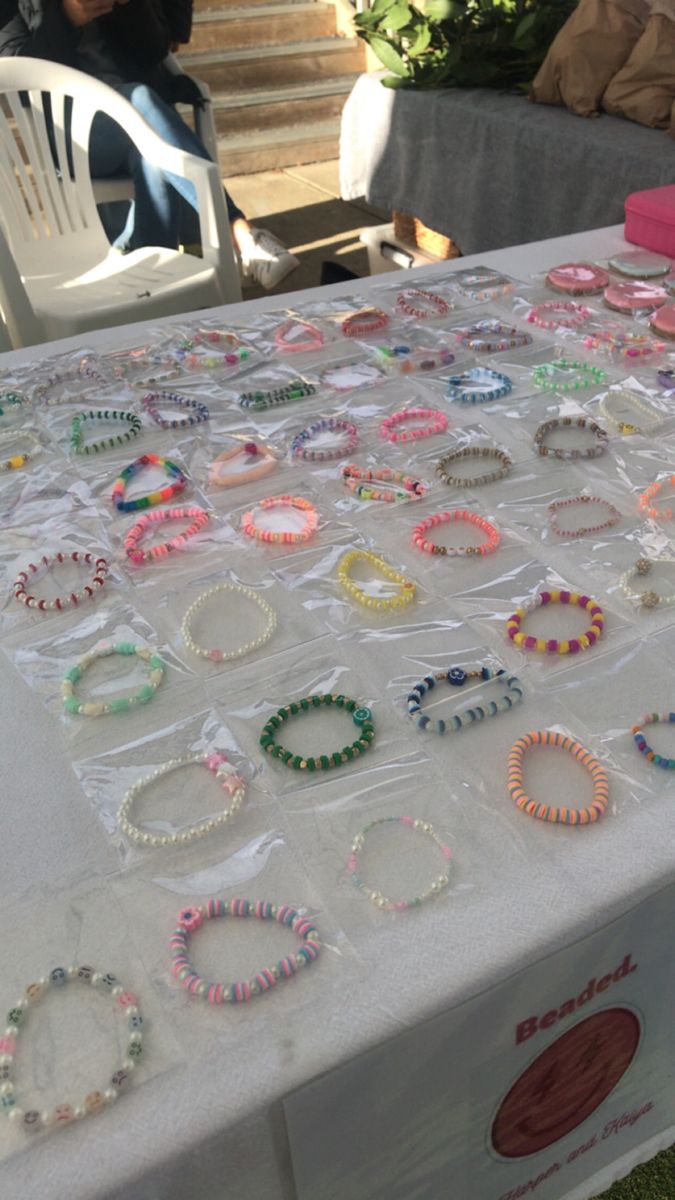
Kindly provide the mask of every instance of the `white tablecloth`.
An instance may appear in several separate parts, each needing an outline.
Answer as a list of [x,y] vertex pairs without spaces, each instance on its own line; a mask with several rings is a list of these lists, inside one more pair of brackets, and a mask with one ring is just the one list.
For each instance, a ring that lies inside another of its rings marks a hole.
[[[332,802],[321,805],[318,783],[315,818],[302,811],[284,777],[278,798],[281,825],[295,865],[283,895],[283,876],[262,874],[240,890],[257,896],[276,888],[279,898],[309,903],[330,944],[317,964],[285,990],[241,1010],[207,1011],[173,1002],[165,980],[165,942],[178,897],[172,895],[148,912],[145,862],[125,873],[69,762],[86,757],[81,745],[75,750],[58,719],[18,675],[10,655],[0,667],[0,727],[3,746],[2,993],[10,1004],[5,979],[30,982],[17,968],[39,971],[33,947],[44,948],[44,972],[70,955],[95,956],[103,971],[111,963],[123,971],[126,951],[146,989],[143,998],[151,1017],[147,1039],[147,1076],[109,1111],[23,1149],[21,1140],[4,1140],[0,1179],[5,1197],[118,1200],[293,1200],[295,1186],[281,1101],[297,1089],[403,1032],[478,996],[535,963],[597,932],[673,882],[673,792],[651,788],[648,766],[635,755],[634,772],[645,781],[639,798],[622,782],[616,808],[593,830],[530,829],[499,784],[503,738],[495,724],[495,762],[488,742],[481,744],[485,758],[465,772],[453,746],[434,747],[433,778],[454,795],[447,814],[456,868],[449,894],[408,918],[381,920],[356,893],[335,916],[334,895],[343,903],[330,835],[350,778],[337,774],[323,785]],[[567,693],[568,716],[578,710],[581,730],[594,729],[594,716],[605,703],[615,737],[642,714],[643,701],[632,698],[646,684],[636,649],[646,628],[645,655],[662,669],[654,678],[654,708],[666,708],[675,655],[674,627],[636,614],[608,631],[606,693],[588,655],[589,695],[582,686]],[[558,262],[605,257],[625,247],[619,227],[464,259],[459,267],[484,263],[523,278]],[[366,681],[384,713],[382,748],[372,752],[372,766],[396,761],[396,729],[410,732],[387,692],[387,680],[403,674],[400,645],[375,644],[381,668]],[[443,799],[426,794],[426,763],[412,758],[383,778],[400,807],[402,787],[408,790],[411,811]],[[616,1164],[593,1179],[593,1189],[672,1138],[673,1114],[662,1110],[647,1144],[616,1150]],[[142,717],[168,725],[189,708],[191,680],[151,704]],[[87,345],[103,350],[139,343],[139,326],[88,335]],[[78,346],[70,341],[2,355],[0,371]],[[357,291],[370,297],[381,279],[293,295],[294,305]],[[255,699],[276,667],[273,659],[237,674],[238,685]],[[360,653],[329,634],[321,644],[321,663]],[[258,300],[223,311],[223,321],[243,320],[272,306]],[[237,707],[225,675],[209,695],[227,710]],[[415,285],[431,283],[450,269],[443,263],[415,275]],[[518,733],[538,724],[525,699]],[[410,1196],[434,1198],[422,1174]],[[484,770],[487,789],[477,797],[470,782]],[[345,912],[364,922],[353,940]],[[662,926],[663,954],[668,954],[672,922]],[[551,721],[558,710],[542,701],[541,721]],[[311,660],[310,642],[287,661]],[[387,285],[410,284],[410,275],[386,276]],[[588,567],[577,584],[595,590]],[[506,576],[502,580],[504,602],[515,596]],[[575,1192],[575,1200],[591,1195],[590,1184]],[[543,1186],[534,1195],[561,1197]],[[84,1079],[98,1076],[94,1060]]]

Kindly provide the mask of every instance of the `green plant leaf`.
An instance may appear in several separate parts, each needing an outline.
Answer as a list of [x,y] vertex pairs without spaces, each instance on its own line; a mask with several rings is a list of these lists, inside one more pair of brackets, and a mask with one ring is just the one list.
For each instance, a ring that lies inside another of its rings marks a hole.
[[372,35],[369,40],[371,47],[378,58],[388,70],[402,77],[407,77],[409,73],[408,67],[402,57],[391,43],[385,37],[378,35]]
[[431,40],[431,30],[428,25],[420,25],[416,32],[417,36],[407,48],[407,53],[410,58],[414,58],[423,54],[429,47]]
[[410,23],[413,16],[410,6],[405,0],[395,0],[395,2],[387,12],[385,18],[382,22],[382,26],[387,30],[395,31],[403,29]]
[[374,0],[370,10],[374,17],[382,17],[386,12],[397,0]]
[[530,11],[523,17],[516,28],[513,41],[517,43],[521,41],[529,34],[533,27],[537,23],[538,17],[537,11]]

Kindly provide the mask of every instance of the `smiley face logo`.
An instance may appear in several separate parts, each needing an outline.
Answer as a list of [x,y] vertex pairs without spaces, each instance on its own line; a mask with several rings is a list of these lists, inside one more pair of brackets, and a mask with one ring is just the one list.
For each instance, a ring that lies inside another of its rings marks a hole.
[[521,1075],[502,1101],[492,1126],[491,1138],[494,1149],[503,1157],[516,1158],[537,1153],[562,1138],[588,1118],[608,1096],[627,1070],[636,1053],[640,1038],[640,1022],[633,1012],[624,1008],[613,1008],[596,1013],[575,1025],[544,1050]]

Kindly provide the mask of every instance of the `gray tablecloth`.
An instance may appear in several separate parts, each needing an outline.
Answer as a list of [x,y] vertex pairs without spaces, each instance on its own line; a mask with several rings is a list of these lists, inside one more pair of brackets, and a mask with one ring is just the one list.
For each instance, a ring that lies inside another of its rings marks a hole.
[[391,90],[381,86],[380,75],[364,75],[358,79],[343,112],[340,157],[341,192],[344,199],[364,197],[372,204],[418,217],[434,230],[452,237],[465,255],[623,222],[625,197],[631,192],[672,183],[675,179],[675,144],[665,132],[604,115],[597,119],[582,119],[563,109],[529,103],[525,97],[483,89],[424,91]]

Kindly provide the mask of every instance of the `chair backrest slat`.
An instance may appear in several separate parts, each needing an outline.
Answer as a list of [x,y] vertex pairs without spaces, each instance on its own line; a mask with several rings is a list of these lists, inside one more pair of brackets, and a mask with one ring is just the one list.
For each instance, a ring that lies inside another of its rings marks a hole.
[[[61,128],[62,112],[65,97],[61,94],[57,94],[50,98],[50,114],[45,113],[44,94],[40,92],[31,92],[30,96],[32,105],[31,112],[35,133],[36,149],[41,163],[42,171],[43,194],[45,202],[49,199],[54,211],[54,217],[59,233],[64,234],[75,232],[75,226],[72,221],[64,193],[69,177],[68,160]],[[56,159],[60,172],[60,178],[56,178],[54,158],[49,136],[50,130],[56,143]]]
[[[33,241],[40,237],[39,230],[41,217],[29,174],[26,168],[16,136],[7,119],[3,116],[1,131],[2,135],[2,153],[6,188],[6,195],[12,199],[15,211],[21,213],[20,223],[21,235],[24,240]],[[13,120],[17,124],[16,111],[21,109],[20,99],[16,93],[7,93],[5,97]]]
[[[33,236],[38,239],[60,232],[51,193],[58,191],[58,182],[51,153],[47,141],[45,156],[35,121],[33,107],[22,101],[23,97],[18,92],[8,97],[18,136],[20,140],[30,172],[26,168],[21,174],[21,184],[24,190],[30,189],[30,198],[29,209],[35,228]],[[50,189],[50,176],[53,177],[54,186]],[[19,151],[17,158],[23,162]]]

